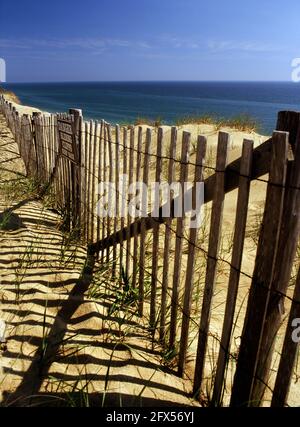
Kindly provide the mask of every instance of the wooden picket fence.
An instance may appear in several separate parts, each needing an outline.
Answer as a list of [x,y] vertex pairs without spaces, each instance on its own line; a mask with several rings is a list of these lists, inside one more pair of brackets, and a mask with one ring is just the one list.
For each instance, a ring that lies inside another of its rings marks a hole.
[[[222,404],[226,386],[226,374],[231,359],[236,359],[235,375],[230,395],[230,406],[259,406],[267,389],[271,393],[271,406],[286,406],[297,353],[297,344],[292,340],[293,320],[300,317],[300,273],[290,286],[295,261],[300,229],[300,112],[279,112],[276,130],[270,139],[254,149],[252,141],[244,140],[241,158],[228,164],[230,138],[227,133],[219,132],[215,166],[206,166],[206,138],[201,135],[193,146],[190,133],[183,132],[181,144],[178,137],[179,130],[174,127],[167,139],[162,128],[157,129],[113,126],[105,122],[84,121],[80,110],[70,110],[69,114],[48,114],[20,115],[12,105],[1,96],[0,109],[15,137],[29,177],[36,179],[50,191],[55,207],[63,213],[69,229],[87,244],[89,256],[99,257],[101,263],[110,263],[113,277],[126,277],[132,289],[137,291],[139,316],[149,316],[149,327],[152,334],[169,354],[175,355],[179,375],[184,376],[191,365],[194,373],[194,395],[200,398],[207,382],[208,356],[211,339],[217,341],[217,359],[213,369],[211,405],[218,406]],[[159,210],[155,215],[149,210],[146,217],[133,219],[128,212],[122,216],[120,211],[129,204],[130,196],[125,187],[113,193],[98,186],[102,183],[111,182],[119,189],[124,175],[128,175],[128,185],[138,182],[146,183],[179,182],[182,186],[190,180],[193,184],[188,190],[195,204],[197,183],[204,182],[204,205],[209,206],[210,226],[206,241],[199,244],[199,228],[189,228],[189,220],[185,216],[175,217],[176,196],[164,205],[158,195],[154,201]],[[266,197],[253,274],[242,272],[243,251],[246,234],[250,190],[252,180],[264,181],[267,188]],[[221,338],[212,335],[210,328],[219,262],[227,266],[229,275]],[[220,246],[222,235],[223,213],[226,194],[237,189],[236,217],[230,260],[221,258]],[[237,356],[231,352],[237,300],[241,277],[248,279],[250,291]],[[268,386],[276,334],[286,316],[283,305],[289,302],[289,316],[277,374],[273,387]],[[78,159],[75,163],[62,155],[58,124],[61,120],[72,125]],[[114,216],[101,217],[96,209],[106,190],[117,208]],[[196,323],[197,330],[192,337],[197,340],[194,365],[190,363],[191,351],[191,326]],[[200,288],[201,303],[195,302],[196,282],[202,278],[203,282]],[[200,257],[205,260],[204,272],[197,278]],[[163,215],[166,207],[171,208],[168,216]]]

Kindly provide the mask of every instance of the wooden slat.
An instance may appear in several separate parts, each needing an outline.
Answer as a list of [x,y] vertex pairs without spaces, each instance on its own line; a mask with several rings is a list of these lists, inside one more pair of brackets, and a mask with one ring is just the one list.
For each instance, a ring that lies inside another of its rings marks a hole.
[[[140,233],[140,247],[139,270],[139,315],[143,317],[144,303],[144,290],[145,268],[145,247],[146,235],[145,218],[142,218]],[[149,176],[149,166],[151,150],[151,146],[152,134],[151,129],[148,128],[146,132],[146,141],[145,148],[143,172],[143,182],[148,188]],[[147,195],[143,191],[142,200],[142,206],[145,207],[148,205]]]
[[30,117],[28,117],[28,126],[29,130],[27,131],[30,133],[30,137],[31,143],[30,141],[31,149],[30,154],[31,152],[30,159],[30,173],[32,177],[36,177],[36,167],[37,169],[36,162],[36,150],[34,138],[33,131],[32,121]]
[[[180,343],[180,347],[178,367],[178,374],[183,377],[186,361],[190,320],[192,302],[193,282],[194,277],[195,255],[198,231],[198,228],[192,227],[190,231],[188,247],[188,258],[186,270],[185,288],[182,323]],[[203,182],[203,166],[206,153],[207,141],[205,137],[199,135],[197,144],[196,165],[195,170],[193,194],[193,209],[196,210],[197,206],[196,202],[197,194],[197,184]]]
[[[251,175],[251,180],[261,177],[269,172],[272,144],[272,137],[253,151],[253,163]],[[231,163],[226,167],[225,174],[225,179],[224,190],[226,194],[238,188],[239,183],[240,159],[238,159]],[[116,236],[110,236],[102,241],[90,246],[90,253],[97,252],[102,249],[112,245],[113,238],[118,242],[128,234],[132,237],[134,228],[135,226],[133,221],[133,223],[119,231]],[[204,195],[204,203],[207,204],[213,200],[216,183],[216,174],[214,174],[206,179],[204,183],[205,188]],[[158,220],[163,224],[168,220],[161,214],[166,208],[166,206],[161,206],[159,218],[153,218],[152,214],[145,220],[143,220],[144,224],[143,226],[148,230],[152,229],[157,221]],[[174,206],[178,201],[174,199],[171,206],[171,217],[174,218]],[[137,220],[137,225],[139,231],[141,228],[141,220]]]
[[300,111],[281,111],[278,113],[276,129],[277,131],[288,132],[289,144],[291,145],[293,152],[295,152],[296,144],[299,138],[300,126]]
[[[133,264],[132,287],[135,288],[136,286],[138,267],[138,234],[137,226],[135,226],[134,235],[134,242],[133,263]],[[138,132],[138,144],[137,149],[136,176],[136,183],[140,182],[141,169],[142,147],[142,139],[143,131],[142,127],[139,127]]]
[[91,241],[94,241],[95,237],[95,233],[96,213],[96,208],[97,198],[96,196],[98,192],[97,190],[98,176],[97,169],[98,171],[97,164],[98,152],[99,146],[100,124],[96,121],[94,125],[94,129],[92,153],[92,176],[91,197],[92,201],[91,206]]
[[[101,120],[100,125],[100,134],[98,152],[97,167],[98,173],[97,172],[98,179],[98,183],[97,200],[98,204],[100,201],[100,195],[99,193],[100,185],[102,181],[103,161],[103,149],[104,129],[104,120]],[[97,241],[101,240],[100,239],[103,219],[101,218],[97,208],[97,227],[96,225],[97,231]]]
[[30,127],[30,120],[28,115],[23,115],[22,120],[22,125],[23,139],[24,141],[26,154],[25,165],[27,176],[32,176],[32,166],[31,168],[32,161],[31,159],[32,155],[32,146],[33,148],[31,137],[32,137]]
[[85,188],[84,197],[84,217],[83,221],[84,227],[84,235],[87,242],[88,240],[88,173],[89,151],[89,127],[87,122],[85,122],[84,125],[85,133],[84,154],[84,190]]
[[91,174],[92,168],[92,160],[93,138],[93,131],[94,127],[92,121],[90,121],[88,125],[87,131],[88,133],[88,154],[87,175],[87,238],[88,242],[91,242],[91,199],[92,191],[91,193],[92,182],[92,178]]
[[[67,209],[67,215],[68,229],[71,230],[71,216],[72,196],[72,186],[71,171],[71,167],[70,163],[67,159],[63,158],[63,161],[65,169],[67,186],[67,204],[68,202]],[[62,187],[64,183],[64,179],[62,175]],[[62,197],[62,204],[64,203],[64,199]]]
[[204,369],[210,319],[213,295],[215,287],[217,268],[217,261],[221,237],[222,223],[225,194],[225,176],[224,172],[226,168],[227,164],[229,144],[229,134],[222,132],[219,133],[216,166],[216,181],[215,192],[212,206],[210,230],[209,241],[208,254],[204,293],[202,307],[197,352],[194,382],[194,394],[199,393],[203,378]]
[[[52,179],[51,177],[52,181],[51,194],[53,195],[57,194],[57,179],[59,163],[58,149],[57,136],[57,119],[56,115],[52,114],[52,129],[53,149],[54,149],[53,158]],[[34,147],[33,134],[32,136],[32,141],[31,139],[32,149],[32,160],[34,157]],[[57,201],[55,197],[54,199],[54,203],[53,207],[57,210]],[[33,163],[31,163],[31,170],[33,175],[35,173],[33,172],[35,168]],[[32,132],[32,127],[31,130]]]
[[[129,187],[131,186],[133,182],[134,170],[134,153],[135,135],[135,131],[134,127],[130,127],[130,143],[129,160],[129,164],[128,177],[129,175],[128,183]],[[126,238],[126,276],[130,278],[130,274],[131,256],[132,258],[131,249],[131,238],[134,236],[128,231]],[[129,212],[127,217],[128,225],[130,224],[132,220],[130,215]]]
[[81,127],[81,136],[80,134],[81,140],[81,230],[84,241],[86,238],[86,203],[85,199],[86,195],[86,181],[85,177],[86,159],[86,142],[85,123],[82,122]]
[[[49,183],[50,179],[51,179],[51,175],[53,167],[53,156],[52,137],[52,116],[51,114],[48,118],[48,178],[47,182]],[[28,149],[29,151],[29,146]]]
[[231,337],[232,330],[240,277],[240,273],[242,262],[247,219],[250,188],[250,175],[252,167],[253,149],[253,141],[244,140],[241,161],[240,179],[236,212],[235,229],[233,243],[232,255],[229,282],[223,327],[216,373],[214,384],[214,388],[212,402],[213,406],[219,406],[221,402],[222,392],[226,365],[230,349]]
[[299,344],[297,335],[293,340],[293,335],[299,326],[299,320],[295,326],[294,322],[300,319],[300,269],[299,269],[294,292],[292,305],[290,311],[282,353],[276,379],[271,406],[274,407],[284,407],[287,403],[288,396],[298,351]]
[[[127,176],[128,168],[127,166],[128,160],[127,142],[128,132],[126,128],[124,126],[123,131],[122,154],[123,159],[122,164],[122,172],[123,176],[122,189],[121,215],[121,230],[125,229],[125,209],[127,205],[125,198],[126,188],[125,176]],[[123,255],[124,247],[124,240],[123,235],[121,235],[120,244],[120,273],[122,276],[124,265],[123,267],[123,263],[124,253]],[[126,258],[126,252],[125,254],[125,260]]]
[[231,398],[231,405],[236,407],[257,405],[260,402],[255,402],[251,401],[251,396],[258,360],[260,346],[263,329],[273,276],[282,217],[285,188],[287,164],[288,152],[288,134],[281,132],[275,132],[273,135],[273,152],[263,222],[258,245],[255,265],[248,303],[244,325],[236,371]]
[[65,158],[61,157],[60,158],[61,166],[59,172],[59,191],[58,195],[60,195],[59,199],[60,207],[64,210],[65,218],[65,226],[66,226],[68,230],[70,226],[70,187],[69,182],[70,184],[68,165]]
[[[114,169],[113,171],[114,163],[113,155],[114,151],[114,147],[112,137],[111,126],[112,125],[108,124],[107,125],[108,148],[109,160],[108,167],[109,171],[108,175],[109,183],[113,185],[114,177]],[[107,218],[107,232],[109,236],[111,232],[111,218],[110,213],[108,213]],[[108,263],[110,260],[110,248],[107,248],[107,252],[106,259]],[[111,191],[111,187],[109,187],[108,200],[111,201],[112,196]]]
[[18,136],[19,144],[22,148],[23,153],[22,154],[22,158],[24,162],[25,163],[26,163],[27,155],[26,148],[24,140],[23,128],[22,121],[22,116],[19,116],[18,114],[17,121],[17,132]]
[[[300,166],[300,126],[298,127],[298,133],[293,145],[294,161],[288,163],[286,186],[283,211],[283,216],[275,265],[274,276],[271,286],[271,291],[261,344],[260,355],[257,368],[256,376],[262,380],[254,382],[251,398],[254,402],[260,400],[263,395],[265,388],[264,383],[267,380],[272,360],[272,356],[277,333],[285,317],[284,300],[283,296],[287,293],[294,264],[300,237]],[[291,115],[285,113],[287,124],[290,120],[293,124],[296,116],[300,124],[299,117],[299,113],[291,113]],[[292,135],[288,135],[290,142]]]
[[[64,200],[66,204],[67,197],[66,192],[66,177],[64,181],[62,181],[62,177],[64,173],[65,175],[65,169],[64,171],[65,166],[62,157],[59,157],[58,160],[57,172],[56,177],[56,194],[55,192],[56,197],[57,207],[60,208],[64,208],[63,204],[63,200]],[[56,121],[56,127],[57,125],[57,119]],[[57,127],[56,130],[57,132]],[[64,184],[65,181],[65,186]]]
[[[51,146],[53,151],[52,152],[52,166],[51,170],[53,175],[54,171],[56,165],[58,153],[58,150],[56,146],[56,131],[55,126],[56,122],[56,118],[54,114],[52,114],[51,117]],[[33,144],[31,144],[31,149],[33,149]]]
[[[161,306],[160,331],[160,339],[163,343],[165,341],[166,329],[166,311],[167,307],[168,287],[169,278],[170,262],[170,248],[171,232],[172,218],[168,218],[166,224],[164,234],[165,232],[164,248],[163,271],[162,285]],[[172,127],[171,131],[170,150],[169,155],[168,178],[168,184],[171,185],[175,180],[175,165],[177,142],[177,127]]]
[[[105,121],[103,124],[104,129],[103,130],[103,152],[102,173],[102,181],[103,183],[107,182],[107,133],[107,129]],[[104,217],[103,217],[102,222],[102,236],[106,236],[104,238],[108,236],[107,228],[107,224]],[[104,250],[103,248],[101,255],[101,261],[103,264],[104,260]],[[109,247],[104,249],[109,250]],[[104,194],[106,190],[107,189],[104,189]]]
[[[150,315],[150,327],[154,328],[156,321],[156,310],[157,288],[158,263],[159,255],[159,240],[160,224],[158,221],[153,230],[152,258],[151,281],[151,292]],[[163,129],[159,127],[157,138],[156,164],[155,183],[160,185],[161,181],[162,165],[162,157],[163,135]],[[160,196],[159,191],[155,194],[155,200],[154,202],[158,210],[160,205]]]
[[[171,306],[171,318],[170,329],[169,346],[172,350],[174,348],[176,339],[176,333],[178,317],[178,307],[179,289],[181,268],[182,254],[182,242],[184,227],[184,216],[185,216],[183,196],[181,202],[183,208],[181,217],[177,219],[176,236],[175,257],[174,262],[173,283],[172,287]],[[187,132],[183,132],[182,144],[181,161],[180,180],[181,192],[183,193],[185,184],[188,178],[188,165],[191,134]]]
[[33,149],[32,137],[31,128],[31,123],[28,115],[23,116],[25,121],[24,126],[25,124],[25,135],[27,142],[28,156],[26,168],[30,177],[33,177],[33,169],[32,165]]
[[41,161],[41,154],[40,137],[40,133],[39,116],[35,115],[36,116],[33,116],[34,129],[35,135],[35,140],[37,156],[37,175],[38,179],[41,179],[41,170],[42,166]]
[[[41,156],[40,161],[42,166],[41,169],[41,178],[42,182],[46,182],[47,178],[47,174],[46,155],[46,142],[45,133],[46,135],[45,128],[45,116],[41,115],[39,118],[40,139],[41,152]],[[20,141],[18,135],[18,131],[17,122],[16,122],[17,141],[18,141],[20,146]],[[23,152],[23,147],[20,147],[22,150]],[[24,154],[21,156],[24,157]]]
[[82,232],[81,228],[82,224],[82,197],[81,193],[82,181],[81,165],[82,159],[82,154],[81,145],[82,143],[81,138],[83,123],[82,110],[76,109],[70,109],[69,112],[71,116],[71,119],[74,123],[73,127],[74,129],[74,135],[76,143],[76,147],[78,156],[78,163],[74,165],[74,192],[73,215],[73,221],[77,238],[79,238],[82,236]]
[[43,169],[42,180],[43,182],[47,182],[47,130],[46,117],[42,114],[40,118],[41,124],[41,136],[42,156],[42,165],[43,163],[42,171]]
[[51,145],[50,136],[50,117],[46,117],[45,120],[45,124],[46,130],[45,128],[46,140],[46,154],[47,172],[47,178],[46,182],[49,182],[51,169],[51,154],[50,149],[51,151],[50,143]]
[[[115,195],[115,204],[114,229],[114,235],[117,231],[118,225],[118,221],[120,214],[120,192],[119,185],[120,181],[119,176],[120,167],[119,163],[120,159],[120,130],[119,125],[116,125],[115,130],[115,157],[114,161],[115,181],[116,190]],[[113,257],[112,276],[115,277],[116,273],[117,251],[117,244],[118,243],[114,242],[113,247]]]
[[[59,204],[60,184],[60,176],[62,171],[63,165],[61,157],[58,157],[57,162],[57,169],[55,177],[56,186],[55,191],[56,198],[55,196],[56,204],[57,208],[59,208]],[[56,143],[57,151],[59,150],[58,141],[58,117],[56,114],[55,123],[55,139]],[[34,143],[35,151],[36,153],[36,147],[35,140],[33,141]],[[64,187],[60,190],[64,191]],[[36,172],[37,170],[37,166],[35,170]],[[66,199],[65,196],[64,199]]]

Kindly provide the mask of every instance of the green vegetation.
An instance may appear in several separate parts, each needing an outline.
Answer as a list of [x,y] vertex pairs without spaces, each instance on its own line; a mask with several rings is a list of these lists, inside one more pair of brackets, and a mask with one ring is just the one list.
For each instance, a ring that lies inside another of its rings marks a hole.
[[8,100],[16,103],[21,104],[21,102],[19,98],[18,98],[16,94],[11,91],[9,91],[1,87],[0,88],[0,95],[5,95]]
[[[260,123],[254,118],[247,114],[242,114],[228,118],[220,118],[213,115],[206,114],[197,116],[188,115],[177,119],[173,125],[176,125],[177,127],[181,127],[189,125],[209,125],[214,126],[216,131],[220,130],[220,129],[225,127],[234,129],[238,131],[250,133],[253,132],[259,132],[261,128]],[[122,122],[122,126],[147,126],[152,127],[156,129],[164,125],[168,124],[160,117],[153,119],[143,117],[139,117],[133,122]]]
[[161,127],[164,123],[163,124],[163,119],[159,117],[155,118],[157,119],[151,120],[153,119],[143,118],[137,118],[134,123],[135,126],[147,125],[148,126],[156,128]]
[[14,202],[17,200],[29,199],[34,198],[38,198],[42,190],[41,184],[34,178],[25,177],[21,174],[16,176],[16,178],[12,180],[7,180],[0,182],[0,191],[2,196],[6,201],[10,202]]
[[260,127],[259,123],[255,119],[250,116],[246,114],[240,114],[242,115],[235,116],[229,119],[222,118],[218,118],[210,115],[194,116],[187,116],[176,120],[176,126],[182,126],[190,124],[203,125],[212,125],[216,127],[216,130],[226,127],[232,128],[240,131],[247,132],[255,132],[259,131]]

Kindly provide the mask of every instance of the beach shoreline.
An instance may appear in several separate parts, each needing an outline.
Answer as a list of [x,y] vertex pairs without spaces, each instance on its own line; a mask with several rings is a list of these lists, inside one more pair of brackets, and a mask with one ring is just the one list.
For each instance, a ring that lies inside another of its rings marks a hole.
[[[179,138],[181,138],[183,132],[189,132],[191,135],[192,141],[196,141],[199,135],[204,135],[207,139],[208,146],[216,147],[218,142],[218,135],[220,131],[229,133],[230,137],[230,143],[231,149],[241,148],[244,139],[248,139],[253,140],[255,148],[271,137],[268,135],[264,135],[252,130],[247,131],[238,129],[231,126],[226,126],[225,122],[223,126],[218,123],[207,122],[207,118],[201,123],[189,123],[187,122],[177,126],[175,125],[166,125],[162,123],[159,125],[152,124],[150,120],[144,119],[145,123],[144,124],[141,118],[139,124],[130,123],[126,124],[120,124],[124,127],[134,126],[137,130],[140,126],[144,129],[149,128],[155,131],[160,127],[161,127],[166,135],[170,134],[172,126],[176,126],[179,134]],[[17,95],[0,87],[1,92],[5,99],[12,103],[12,104],[21,115],[24,114],[31,115],[34,113],[41,113],[47,116],[54,114],[29,105],[22,105]],[[84,118],[86,117],[83,110],[83,118],[87,121],[89,120]]]
[[191,82],[150,82],[146,83],[138,82],[99,82],[13,83],[2,84],[4,89],[14,92],[20,99],[22,104],[55,114],[67,112],[69,108],[77,108],[82,110],[86,120],[104,120],[110,124],[129,125],[139,124],[142,119],[148,124],[160,123],[168,126],[199,122],[199,118],[205,122],[223,124],[227,122],[233,125],[237,123],[240,129],[246,127],[255,128],[258,133],[269,136],[275,128],[278,111],[293,110],[298,108],[300,96],[298,91],[286,84],[251,83]]
[[9,101],[16,109],[20,114],[25,114],[32,115],[34,111],[35,112],[40,112],[46,114],[51,114],[45,111],[42,111],[36,107],[24,105],[22,104],[19,98],[14,92],[10,91],[7,90],[0,87],[0,95],[4,96],[5,100]]

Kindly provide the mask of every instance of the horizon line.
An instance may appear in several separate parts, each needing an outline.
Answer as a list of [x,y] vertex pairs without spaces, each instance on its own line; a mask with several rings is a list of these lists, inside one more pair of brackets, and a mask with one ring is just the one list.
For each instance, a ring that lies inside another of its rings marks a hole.
[[48,81],[44,80],[38,81],[20,81],[0,82],[0,86],[2,85],[17,84],[46,84],[79,83],[290,83],[295,84],[295,82],[288,80],[226,80],[177,80],[172,80],[66,80]]

